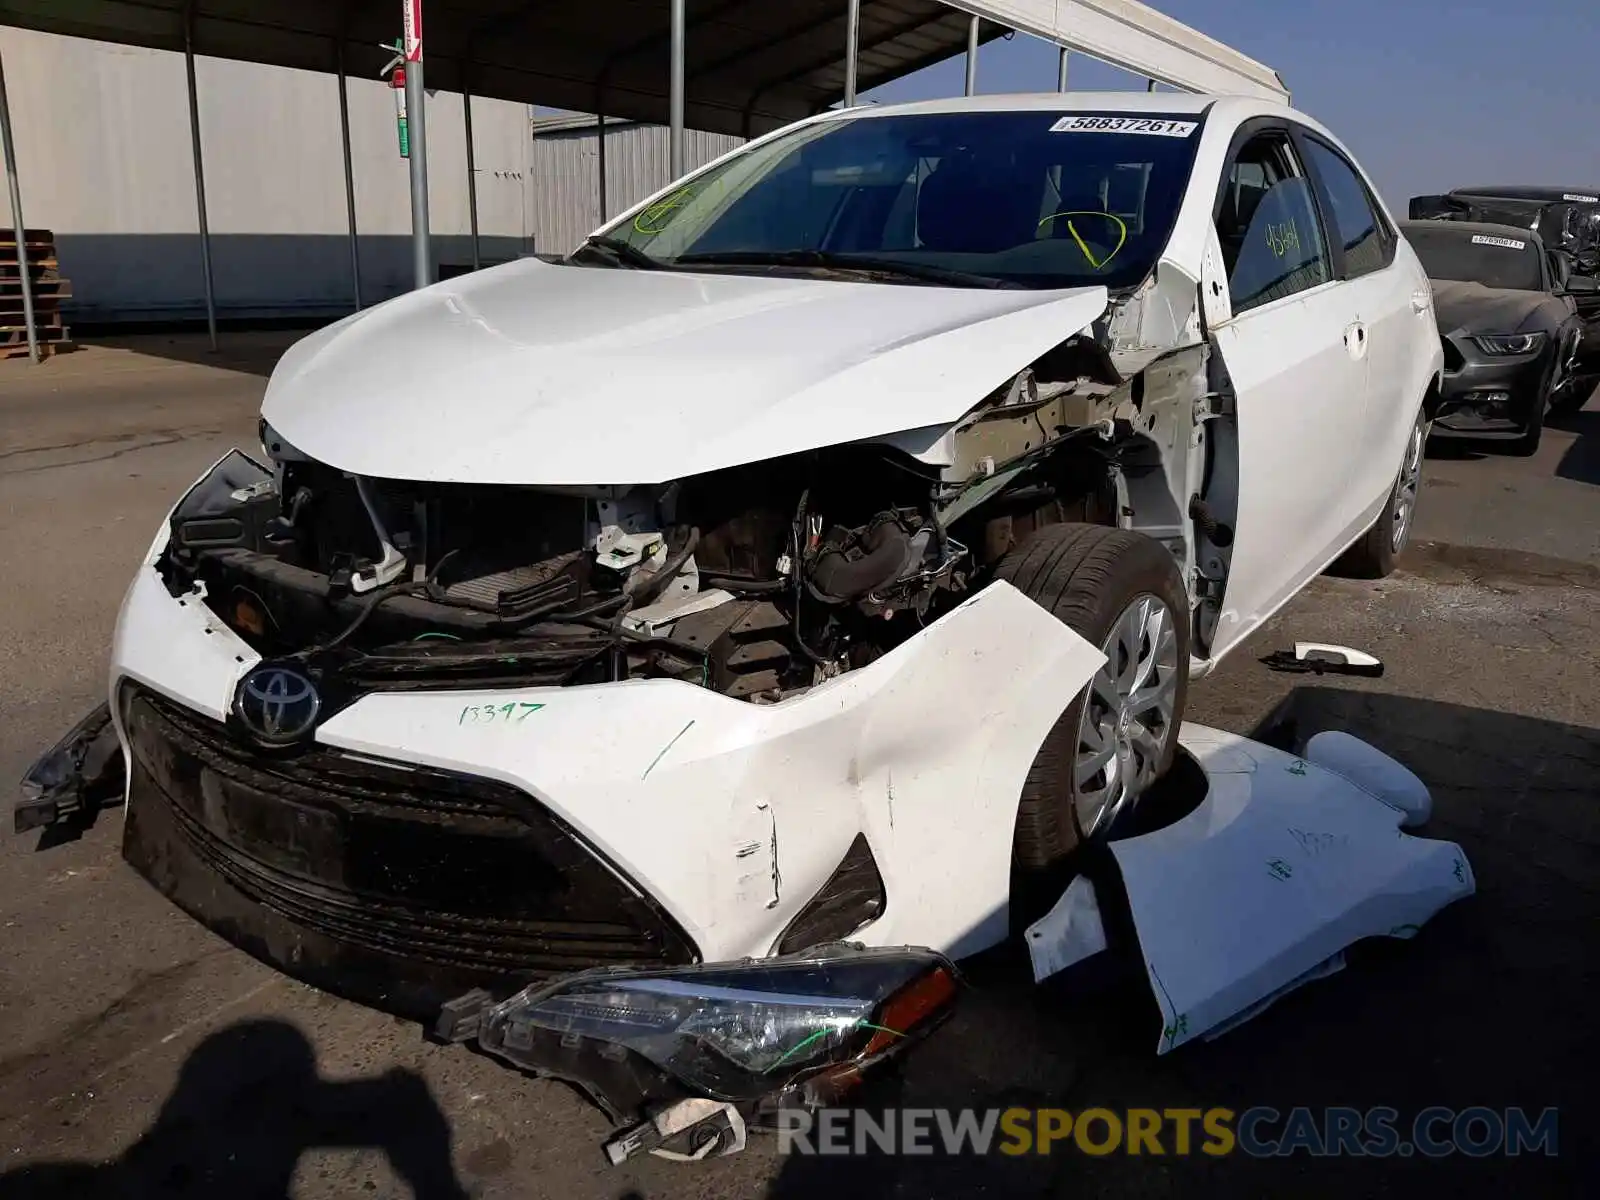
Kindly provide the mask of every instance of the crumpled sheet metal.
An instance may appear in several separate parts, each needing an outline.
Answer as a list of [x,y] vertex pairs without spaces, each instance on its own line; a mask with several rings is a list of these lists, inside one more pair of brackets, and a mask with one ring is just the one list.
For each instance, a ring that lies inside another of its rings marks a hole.
[[[1373,935],[1409,938],[1440,909],[1476,890],[1466,854],[1453,843],[1408,835],[1400,826],[1417,816],[1415,789],[1406,783],[1404,806],[1384,802],[1370,754],[1360,781],[1245,738],[1200,726],[1185,725],[1180,741],[1207,772],[1209,794],[1192,813],[1163,829],[1110,844],[1122,877],[1143,961],[1163,1022],[1158,1055],[1199,1037],[1229,1030],[1295,987],[1340,969],[1345,948]],[[1079,876],[1052,911],[1028,930],[1027,941],[1038,980],[1095,953],[1106,941],[1092,882]],[[1394,763],[1400,783],[1416,778]]]

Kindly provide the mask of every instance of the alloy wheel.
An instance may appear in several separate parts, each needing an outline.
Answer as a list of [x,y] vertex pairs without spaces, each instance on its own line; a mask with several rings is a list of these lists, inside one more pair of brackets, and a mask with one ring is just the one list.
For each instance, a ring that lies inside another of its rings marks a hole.
[[1391,547],[1396,554],[1403,548],[1408,538],[1420,486],[1427,422],[1420,418],[1408,439],[1405,455],[1395,487],[1393,501],[1393,529]]
[[1076,819],[1084,838],[1109,824],[1157,779],[1165,748],[1173,730],[1180,667],[1173,613],[1161,598],[1147,593],[1136,596],[1115,620],[1101,648],[1108,660],[1090,682],[1081,717],[1074,770]]

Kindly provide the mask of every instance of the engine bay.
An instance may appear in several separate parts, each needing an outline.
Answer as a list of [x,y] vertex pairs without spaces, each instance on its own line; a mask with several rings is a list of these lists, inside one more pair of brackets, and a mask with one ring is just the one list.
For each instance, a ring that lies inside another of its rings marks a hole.
[[[941,461],[886,442],[837,445],[658,484],[578,487],[422,482],[355,476],[304,456],[262,421],[263,464],[234,451],[178,505],[156,567],[174,597],[199,591],[208,607],[264,658],[293,661],[318,676],[335,697],[378,690],[581,684],[655,678],[682,679],[752,703],[772,703],[881,656],[987,582],[995,563],[1037,526],[1063,521],[1136,525],[1129,499],[1141,474],[1163,480],[1168,472],[1150,436],[1159,408],[1187,416],[1190,406],[1165,404],[1142,381],[1125,383],[1068,344],[1000,387],[945,437]],[[1167,539],[1181,558],[1182,538]]]

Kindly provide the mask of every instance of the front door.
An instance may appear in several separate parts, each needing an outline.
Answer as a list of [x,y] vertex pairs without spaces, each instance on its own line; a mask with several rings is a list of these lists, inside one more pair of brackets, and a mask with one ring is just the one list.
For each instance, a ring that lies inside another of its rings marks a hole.
[[1361,499],[1349,485],[1352,446],[1360,441],[1367,399],[1370,337],[1346,285],[1338,281],[1308,177],[1285,132],[1268,130],[1243,143],[1230,163],[1216,217],[1234,315],[1211,332],[1235,401],[1235,535],[1226,553],[1226,580],[1210,648],[1215,658],[1242,640],[1343,550],[1342,534],[1357,518]]

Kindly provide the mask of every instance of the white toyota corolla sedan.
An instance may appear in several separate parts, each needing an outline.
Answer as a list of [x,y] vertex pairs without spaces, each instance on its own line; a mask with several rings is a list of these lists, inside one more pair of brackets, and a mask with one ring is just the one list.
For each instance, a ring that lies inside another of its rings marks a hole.
[[[1012,883],[1104,835],[1173,763],[1187,688],[1330,564],[1375,577],[1389,571],[1410,530],[1441,357],[1427,278],[1367,179],[1335,136],[1299,112],[1255,100],[1178,95],[1050,94],[832,111],[752,142],[627,211],[562,261],[519,260],[396,298],[312,334],[285,354],[266,389],[259,453],[231,453],[179,500],[131,584],[116,631],[108,719],[126,764],[126,858],[177,903],[248,950],[298,976],[392,1010],[428,1015],[465,992],[501,999],[534,982],[484,1044],[543,1067],[632,1012],[624,1044],[679,1080],[712,1078],[701,1053],[744,1078],[867,1052],[846,1037],[934,960],[885,950],[788,979],[770,959],[841,942],[965,955],[1005,935]],[[70,809],[93,719],[30,775],[19,823],[41,823]],[[782,995],[753,1017],[747,957]],[[681,1042],[684,993],[702,998],[692,1055]],[[604,988],[562,980],[607,965]],[[770,1017],[804,1000],[812,1025]]]

